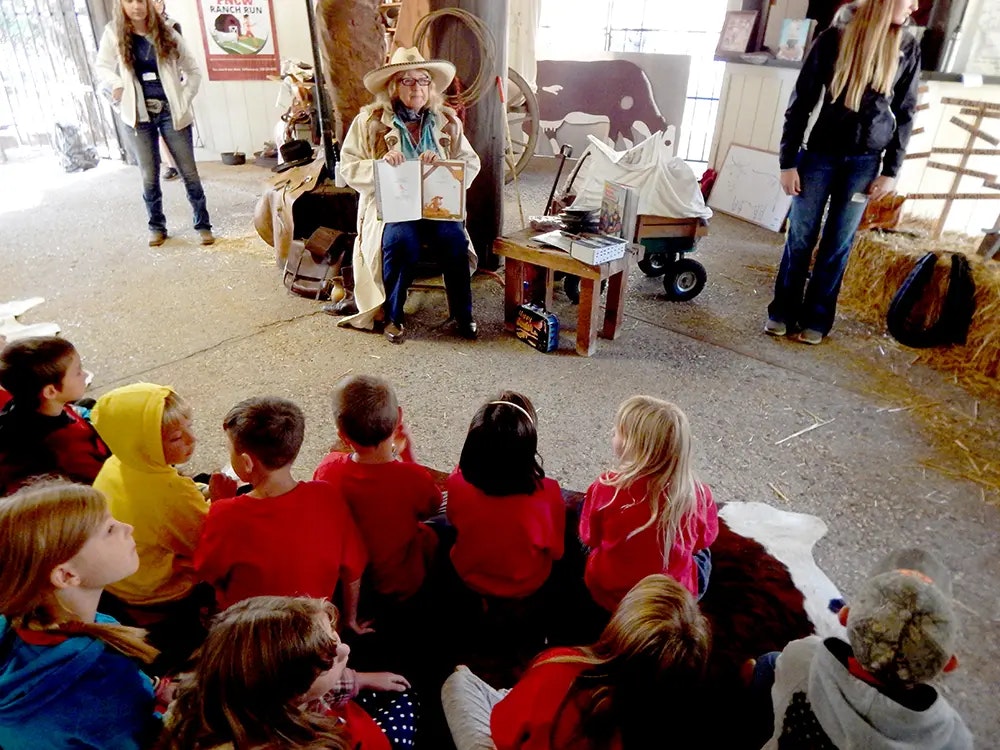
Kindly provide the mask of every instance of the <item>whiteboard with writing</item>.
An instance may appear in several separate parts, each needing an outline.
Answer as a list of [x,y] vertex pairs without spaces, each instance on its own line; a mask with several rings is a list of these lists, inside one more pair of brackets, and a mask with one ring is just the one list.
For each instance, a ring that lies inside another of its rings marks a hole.
[[791,205],[791,197],[786,195],[780,186],[778,154],[738,145],[731,145],[709,197],[709,207],[736,216],[774,231],[779,231]]

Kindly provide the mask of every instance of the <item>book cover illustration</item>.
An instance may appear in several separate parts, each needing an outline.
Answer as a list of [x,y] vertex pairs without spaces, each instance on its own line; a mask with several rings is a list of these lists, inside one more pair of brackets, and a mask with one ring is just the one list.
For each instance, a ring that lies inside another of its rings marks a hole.
[[778,50],[775,56],[779,59],[790,61],[801,61],[804,57],[812,36],[815,25],[815,19],[795,19],[787,18],[783,21]]
[[619,237],[630,241],[634,238],[636,223],[637,193],[635,188],[618,182],[605,181],[599,217],[598,231],[602,234]]
[[465,219],[465,166],[463,162],[449,161],[439,161],[432,164],[425,164],[417,160],[406,161],[396,167],[382,160],[376,160],[374,173],[376,193],[376,206],[379,218],[386,223],[418,220],[422,218],[430,219],[460,221]]

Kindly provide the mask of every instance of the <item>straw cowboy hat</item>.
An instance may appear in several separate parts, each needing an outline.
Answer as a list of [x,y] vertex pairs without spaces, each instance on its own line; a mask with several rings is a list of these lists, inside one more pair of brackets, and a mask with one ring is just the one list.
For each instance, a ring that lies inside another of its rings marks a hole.
[[404,71],[421,69],[427,71],[435,84],[438,91],[442,92],[451,84],[456,72],[456,68],[452,63],[444,60],[425,60],[416,47],[397,49],[393,54],[388,64],[371,71],[364,76],[363,83],[368,91],[375,94],[383,90],[390,79],[396,74]]

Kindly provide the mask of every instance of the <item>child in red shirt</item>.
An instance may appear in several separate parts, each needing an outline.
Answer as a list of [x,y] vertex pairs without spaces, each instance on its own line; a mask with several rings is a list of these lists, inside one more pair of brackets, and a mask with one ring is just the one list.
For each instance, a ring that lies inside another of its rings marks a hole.
[[369,631],[357,618],[360,582],[367,560],[364,544],[344,500],[337,489],[323,482],[299,482],[291,476],[291,466],[302,444],[305,418],[300,408],[288,400],[270,397],[245,400],[231,409],[222,423],[230,444],[230,463],[240,479],[254,485],[250,494],[213,501],[195,555],[196,571],[215,588],[217,604],[221,610],[245,598],[261,595],[302,595],[330,599],[341,581],[346,626],[357,633]]
[[718,513],[709,488],[698,481],[692,467],[690,426],[685,415],[676,405],[647,396],[634,396],[620,405],[611,443],[619,467],[601,476],[588,489],[581,513],[580,540],[591,549],[585,569],[585,581],[595,602],[611,612],[635,582],[652,573],[664,573],[676,579],[699,599],[705,593],[711,568],[709,547],[718,535]]
[[333,484],[346,500],[366,545],[370,560],[369,574],[373,590],[396,600],[408,599],[420,589],[437,548],[437,535],[425,522],[441,510],[442,496],[429,471],[415,462],[396,396],[389,382],[375,376],[352,376],[341,381],[335,389],[333,402],[338,435],[347,451],[331,451],[319,464],[312,478]]
[[450,555],[456,571],[469,588],[481,594],[512,599],[524,598],[539,590],[551,573],[553,561],[560,560],[564,551],[565,507],[558,482],[545,476],[537,450],[536,414],[530,400],[521,394],[506,392],[478,409],[471,422],[458,467],[447,480],[447,517],[458,534]]
[[[354,672],[346,666],[350,649],[336,634],[336,610],[327,599],[265,596],[246,599],[229,608],[217,618],[190,674],[183,678],[165,723],[165,730],[160,745],[167,750],[206,750],[224,747],[321,747],[336,750],[391,750],[390,740],[407,740],[411,746],[417,710],[407,693],[409,682],[399,674]],[[351,698],[344,695],[345,684],[364,689],[368,695],[382,696],[384,704],[397,707],[395,712],[374,717]]]
[[10,399],[0,392],[0,494],[11,493],[27,480],[40,475],[56,474],[76,482],[92,485],[110,451],[91,424],[78,415],[70,404],[82,398],[86,389],[86,374],[83,370],[79,354],[71,343],[60,336],[22,338],[5,346],[0,354],[0,385],[9,392]]
[[626,750],[656,746],[655,738],[668,739],[679,747],[692,745],[683,728],[697,706],[699,685],[704,674],[709,652],[710,628],[688,590],[666,575],[649,575],[627,593],[596,643],[587,647],[553,649],[540,655],[511,691],[495,690],[462,665],[447,679],[442,689],[442,704],[457,750],[496,746],[497,750]]

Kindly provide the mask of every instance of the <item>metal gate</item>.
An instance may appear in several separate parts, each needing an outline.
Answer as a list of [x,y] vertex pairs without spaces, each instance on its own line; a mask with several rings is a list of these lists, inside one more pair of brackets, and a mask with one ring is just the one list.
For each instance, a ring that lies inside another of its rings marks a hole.
[[95,94],[92,65],[96,55],[95,37],[85,0],[0,0],[0,161],[5,147],[51,145],[56,123],[67,121],[77,123],[86,142],[95,146],[103,157],[120,156],[120,149],[109,105]]

